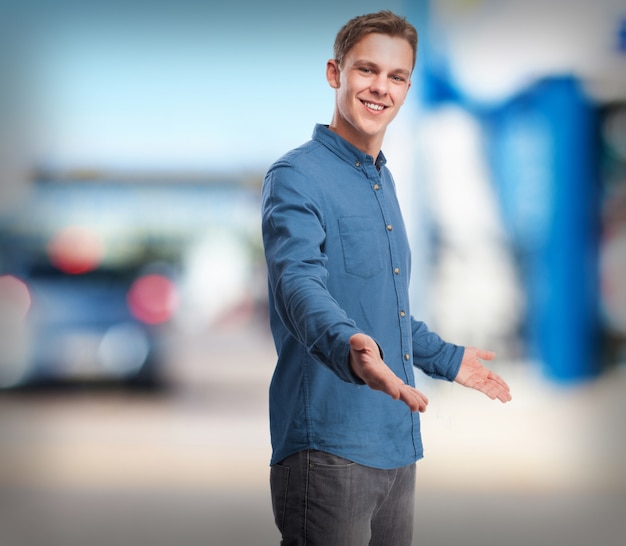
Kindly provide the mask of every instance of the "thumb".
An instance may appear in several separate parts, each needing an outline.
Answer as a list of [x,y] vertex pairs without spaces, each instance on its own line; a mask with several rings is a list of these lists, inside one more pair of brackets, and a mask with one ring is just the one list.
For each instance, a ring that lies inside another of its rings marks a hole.
[[362,333],[358,333],[351,336],[349,340],[350,348],[356,351],[362,351],[368,348],[369,344],[369,337]]
[[492,360],[496,357],[495,352],[487,350],[477,349],[476,350],[476,356],[481,359],[486,360]]

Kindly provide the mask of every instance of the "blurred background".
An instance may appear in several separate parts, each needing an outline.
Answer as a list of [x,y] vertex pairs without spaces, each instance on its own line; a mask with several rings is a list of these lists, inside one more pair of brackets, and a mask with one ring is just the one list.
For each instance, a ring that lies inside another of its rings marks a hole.
[[387,134],[384,149],[397,184],[413,250],[412,313],[452,342],[496,350],[495,369],[510,383],[515,399],[504,407],[473,392],[417,374],[416,382],[431,400],[422,422],[426,456],[419,464],[415,544],[448,545],[460,540],[469,545],[624,544],[626,487],[624,432],[626,372],[626,3],[622,0],[354,0],[306,2],[233,0],[220,6],[194,0],[4,1],[0,9],[0,530],[3,546],[60,545],[277,545],[267,482],[270,450],[266,394],[276,358],[267,322],[265,272],[260,233],[260,188],[265,170],[279,155],[309,139],[315,123],[329,123],[335,99],[323,76],[337,30],[354,15],[390,8],[417,26],[421,42],[409,100]]

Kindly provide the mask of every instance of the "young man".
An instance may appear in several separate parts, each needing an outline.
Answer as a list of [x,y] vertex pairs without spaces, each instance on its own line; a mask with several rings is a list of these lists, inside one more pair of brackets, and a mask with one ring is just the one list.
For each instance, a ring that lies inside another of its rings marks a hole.
[[483,366],[479,359],[492,359],[494,353],[447,343],[409,314],[410,251],[393,182],[381,149],[386,129],[401,107],[409,91],[417,46],[417,30],[404,19],[386,11],[353,18],[337,34],[333,58],[327,62],[326,77],[337,98],[330,126],[316,125],[312,140],[283,156],[268,170],[263,187],[263,234],[269,280],[271,327],[279,358],[270,388],[270,416],[273,451],[270,478],[275,521],[283,537],[282,544],[410,546],[412,533],[415,483],[415,461],[422,457],[419,416],[429,401],[414,386],[413,365],[431,376],[457,382],[505,402],[510,400],[509,388],[501,378]]

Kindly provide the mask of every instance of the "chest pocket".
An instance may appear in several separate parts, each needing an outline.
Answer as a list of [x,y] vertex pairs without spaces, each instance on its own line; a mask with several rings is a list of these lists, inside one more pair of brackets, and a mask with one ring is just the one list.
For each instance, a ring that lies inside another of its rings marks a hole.
[[385,257],[387,253],[387,244],[385,236],[377,226],[381,220],[369,217],[343,217],[339,220],[339,232],[341,241],[346,272],[364,278],[369,278],[379,273],[385,266]]

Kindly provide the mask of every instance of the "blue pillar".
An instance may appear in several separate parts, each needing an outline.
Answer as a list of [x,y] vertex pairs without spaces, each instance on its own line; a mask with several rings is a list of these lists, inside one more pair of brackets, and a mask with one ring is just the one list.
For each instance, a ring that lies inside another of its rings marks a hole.
[[[527,349],[526,356],[539,360],[547,377],[565,383],[579,381],[598,375],[601,370],[600,348],[598,250],[600,233],[599,210],[599,176],[596,109],[585,95],[574,77],[556,75],[537,82],[504,104],[476,105],[455,82],[448,69],[447,52],[439,50],[431,35],[431,2],[425,0],[407,1],[405,5],[409,20],[418,28],[420,45],[414,78],[421,106],[427,110],[447,101],[464,107],[481,121],[485,130],[486,148],[504,219],[509,232],[527,297],[527,311],[524,330],[521,335]],[[622,46],[626,34],[622,32],[619,39]]]
[[595,110],[573,77],[550,77],[537,83],[489,115],[489,140],[493,170],[500,193],[503,210],[516,252],[527,295],[528,304],[525,337],[529,354],[541,362],[548,377],[560,382],[571,382],[591,378],[600,372],[598,295],[599,191]]

